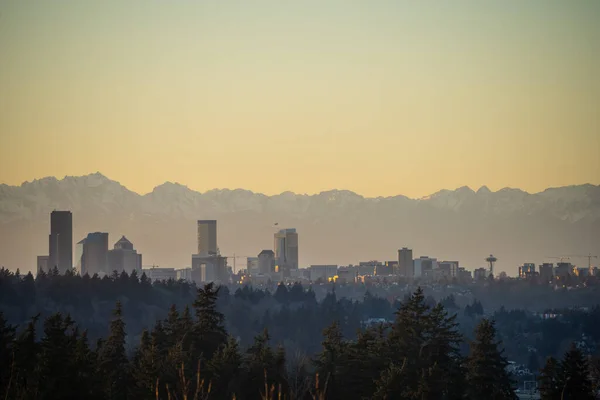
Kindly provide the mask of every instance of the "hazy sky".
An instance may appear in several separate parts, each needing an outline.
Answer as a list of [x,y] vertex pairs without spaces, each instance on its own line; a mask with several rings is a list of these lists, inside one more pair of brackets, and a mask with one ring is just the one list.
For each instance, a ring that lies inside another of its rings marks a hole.
[[445,188],[488,185],[492,190],[507,186],[536,191],[547,187],[600,181],[600,1],[399,1],[395,0],[209,1],[56,1],[0,0],[0,182],[14,184],[45,176],[79,175],[99,171],[141,194],[169,179],[202,191],[218,187],[241,187],[269,194],[290,191],[312,193],[333,188],[349,189],[368,196],[402,194],[417,197]]

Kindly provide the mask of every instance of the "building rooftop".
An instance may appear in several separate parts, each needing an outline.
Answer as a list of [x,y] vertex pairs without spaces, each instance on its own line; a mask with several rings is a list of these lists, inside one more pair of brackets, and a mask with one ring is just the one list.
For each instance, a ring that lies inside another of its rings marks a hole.
[[117,249],[124,249],[133,250],[133,244],[124,236],[123,236],[115,243],[114,248]]

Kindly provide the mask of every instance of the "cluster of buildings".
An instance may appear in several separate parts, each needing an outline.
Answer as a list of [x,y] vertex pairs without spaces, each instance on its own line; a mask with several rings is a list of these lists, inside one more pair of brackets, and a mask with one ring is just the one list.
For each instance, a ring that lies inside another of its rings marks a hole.
[[[357,265],[342,266],[332,265],[312,265],[308,268],[299,268],[298,234],[295,228],[281,229],[274,234],[274,249],[264,249],[255,257],[247,257],[246,269],[236,273],[228,266],[227,257],[220,254],[217,238],[217,220],[197,220],[197,252],[191,255],[191,267],[178,269],[160,267],[142,268],[142,255],[137,252],[131,242],[124,235],[114,244],[113,249],[109,249],[109,234],[104,232],[96,232],[90,233],[76,244],[75,259],[73,261],[73,220],[71,211],[53,211],[50,216],[49,255],[37,256],[37,271],[47,271],[57,268],[59,273],[64,274],[67,270],[72,269],[81,274],[104,276],[124,272],[130,274],[135,270],[140,276],[142,272],[152,280],[182,279],[192,282],[251,282],[259,284],[271,281],[337,281],[356,282],[375,277],[403,278],[436,281],[445,279],[449,280],[470,281],[472,277],[470,272],[459,266],[459,261],[439,261],[435,258],[424,256],[414,259],[412,249],[404,248],[398,250],[398,259],[384,262],[374,261],[361,262]],[[487,275],[487,271],[475,270],[475,278],[480,273]]]
[[356,282],[363,282],[374,279],[385,279],[393,281],[398,279],[428,281],[453,281],[470,282],[473,278],[472,273],[459,266],[459,261],[439,261],[435,258],[424,256],[413,258],[413,249],[403,248],[398,251],[398,259],[390,261],[370,261],[360,262],[356,265],[341,266],[335,265],[312,265],[307,268],[297,268],[297,235],[296,230],[281,230],[275,234],[275,253],[271,250],[264,250],[256,257],[248,257],[246,270],[234,276],[233,280],[240,283],[249,282],[256,284],[266,283],[270,281],[287,281],[328,282],[332,281],[349,283]]
[[[56,268],[61,275],[72,269],[81,274],[104,276],[124,272],[131,274],[134,270],[139,276],[143,273],[151,280],[182,279],[197,282],[230,282],[233,272],[227,263],[227,257],[221,255],[217,243],[217,220],[197,220],[197,252],[191,255],[191,267],[181,269],[158,267],[142,268],[142,255],[136,251],[132,243],[124,235],[114,244],[113,249],[109,249],[109,233],[97,232],[90,233],[76,244],[75,259],[73,259],[73,217],[71,211],[53,211],[50,216],[49,254],[37,256],[37,271],[48,272]],[[274,234],[274,249],[262,250],[257,257],[248,257],[248,272],[256,278],[283,280],[296,275],[299,268],[298,251],[298,235],[295,229],[282,229]]]
[[470,272],[459,266],[459,261],[439,261],[435,258],[424,256],[413,258],[413,249],[403,248],[398,251],[398,259],[390,261],[370,261],[360,262],[356,265],[341,266],[335,265],[312,265],[308,268],[298,269],[291,269],[289,275],[280,276],[267,273],[265,269],[261,270],[261,257],[269,257],[271,254],[265,254],[266,250],[256,259],[248,259],[248,265],[245,274],[240,274],[239,278],[242,282],[247,280],[256,283],[271,279],[299,281],[322,282],[328,282],[332,281],[350,283],[367,281],[371,279],[387,279],[391,281],[400,278],[411,280],[432,281],[451,280],[469,281],[473,278]]
[[62,274],[73,268],[83,275],[87,274],[91,276],[96,274],[100,276],[109,275],[115,271],[119,273],[124,272],[130,274],[134,271],[141,275],[142,269],[142,255],[135,250],[133,244],[123,235],[109,251],[109,233],[98,232],[90,233],[76,244],[76,257],[73,261],[73,234],[72,213],[68,211],[52,211],[50,219],[49,250],[47,255],[37,256],[37,272],[43,271],[47,272],[55,268]]
[[[308,268],[299,268],[298,234],[296,229],[281,229],[274,233],[274,249],[264,249],[254,257],[247,257],[246,269],[236,273],[227,264],[228,257],[222,256],[217,243],[217,220],[197,220],[197,252],[191,255],[191,267],[181,269],[154,267],[142,269],[142,255],[136,251],[132,243],[124,235],[109,250],[109,234],[104,232],[92,232],[76,244],[75,255],[73,260],[73,219],[71,211],[53,211],[50,216],[50,227],[48,255],[37,256],[37,271],[48,271],[55,268],[62,274],[71,269],[81,274],[104,276],[124,272],[130,274],[135,271],[139,276],[143,273],[152,280],[185,280],[198,283],[214,281],[224,283],[232,282],[257,284],[282,281],[298,281],[321,282],[337,281],[349,283],[384,278],[392,281],[396,279],[413,280],[424,282],[453,282],[466,283],[484,280],[493,275],[493,267],[497,259],[492,255],[485,259],[490,268],[478,268],[471,272],[460,266],[458,261],[443,261],[427,256],[413,257],[413,249],[399,248],[397,260],[389,261],[368,261],[346,266],[330,265],[312,265]],[[518,268],[518,277],[522,279],[534,278],[544,282],[565,282],[571,277],[583,277],[599,275],[598,268],[578,268],[562,259],[558,264],[543,263],[536,272],[536,264],[526,263]]]
[[[564,283],[571,278],[584,278],[592,276],[600,276],[600,270],[596,267],[592,267],[591,264],[586,267],[578,267],[569,262],[561,261],[556,264],[556,266],[552,263],[544,263],[539,266],[539,270],[536,271],[536,267],[535,263],[525,263],[521,266],[518,267],[518,277],[521,279],[538,279],[542,282],[549,283]],[[592,258],[596,256],[588,256]]]

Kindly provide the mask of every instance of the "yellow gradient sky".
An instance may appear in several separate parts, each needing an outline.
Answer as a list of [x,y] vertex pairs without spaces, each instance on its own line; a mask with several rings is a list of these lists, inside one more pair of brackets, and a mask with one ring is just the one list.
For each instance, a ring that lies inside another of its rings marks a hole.
[[80,175],[98,171],[142,194],[169,179],[199,190],[240,187],[269,194],[286,191],[313,193],[334,188],[349,189],[368,196],[404,194],[416,198],[444,188],[487,185],[494,190],[508,186],[532,191],[569,184],[600,183],[600,1],[394,1],[390,0],[214,1],[46,1],[0,0],[0,183],[15,184],[46,176]]

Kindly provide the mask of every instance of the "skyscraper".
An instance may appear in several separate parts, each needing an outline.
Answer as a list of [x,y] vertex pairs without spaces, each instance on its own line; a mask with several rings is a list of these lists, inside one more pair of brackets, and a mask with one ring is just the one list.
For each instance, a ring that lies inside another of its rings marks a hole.
[[412,278],[414,275],[413,258],[413,254],[412,249],[404,248],[398,250],[398,275],[409,278]]
[[275,265],[274,252],[271,250],[262,250],[258,257],[258,269],[260,274],[268,275],[274,272]]
[[217,254],[217,220],[197,220],[197,229],[198,255],[202,256],[215,255]]
[[289,270],[298,269],[298,236],[296,229],[290,228],[292,229],[283,229],[274,234],[275,261],[279,271],[283,272],[284,276],[289,276]]
[[72,213],[69,211],[52,211],[51,216],[49,242],[49,254],[48,269],[58,268],[59,273],[63,274],[69,269],[73,268],[73,248],[72,225]]
[[110,275],[111,271],[108,270],[108,233],[94,232],[96,233],[89,233],[86,238],[77,243],[77,248],[78,258],[77,263],[80,268],[81,275],[89,274],[91,276],[95,274],[104,275]]
[[133,271],[137,272],[138,276],[141,276],[142,271],[142,255],[135,250],[133,244],[124,236],[115,244],[113,250],[108,251],[108,266],[110,271],[125,272],[130,275]]

